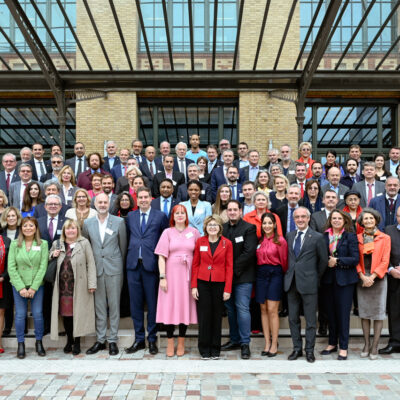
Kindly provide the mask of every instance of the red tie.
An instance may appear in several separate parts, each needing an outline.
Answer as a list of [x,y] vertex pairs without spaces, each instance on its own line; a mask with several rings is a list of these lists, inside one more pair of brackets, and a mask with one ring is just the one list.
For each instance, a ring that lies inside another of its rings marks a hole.
[[368,207],[373,196],[372,193],[372,188],[373,184],[367,184],[369,189],[368,190],[368,194],[367,205]]
[[301,196],[303,199],[304,195],[304,183],[302,182],[300,183],[301,189]]
[[9,190],[10,182],[10,173],[7,173],[6,185],[7,189],[8,190]]

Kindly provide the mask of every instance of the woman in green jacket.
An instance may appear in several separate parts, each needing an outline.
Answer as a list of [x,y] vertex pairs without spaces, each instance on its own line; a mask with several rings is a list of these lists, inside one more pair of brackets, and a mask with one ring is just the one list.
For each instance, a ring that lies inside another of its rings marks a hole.
[[45,351],[43,347],[42,340],[44,328],[43,317],[43,279],[46,272],[48,261],[48,245],[45,240],[41,240],[37,220],[32,217],[26,217],[22,219],[20,232],[18,238],[11,243],[8,259],[8,271],[13,290],[15,306],[15,326],[18,343],[17,358],[25,358],[25,353],[24,334],[27,311],[28,300],[31,300],[31,310],[33,315],[36,341],[35,349],[39,356],[45,356]]

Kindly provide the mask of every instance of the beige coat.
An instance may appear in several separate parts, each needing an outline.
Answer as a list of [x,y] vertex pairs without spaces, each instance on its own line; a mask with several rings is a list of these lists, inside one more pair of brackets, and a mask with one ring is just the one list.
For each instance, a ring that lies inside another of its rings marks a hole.
[[[93,253],[89,241],[83,237],[76,242],[71,255],[71,261],[74,277],[73,312],[73,337],[80,337],[95,333],[95,318],[94,295],[89,293],[88,289],[97,289],[96,268]],[[60,241],[61,249],[57,264],[57,269],[52,298],[51,333],[51,340],[58,340],[59,326],[59,278],[60,268],[65,257],[65,246],[63,241]],[[50,251],[50,258],[56,247],[57,241],[55,241]]]

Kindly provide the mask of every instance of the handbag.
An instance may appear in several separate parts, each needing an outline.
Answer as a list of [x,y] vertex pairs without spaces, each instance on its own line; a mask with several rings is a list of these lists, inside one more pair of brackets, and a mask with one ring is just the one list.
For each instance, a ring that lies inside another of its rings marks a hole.
[[[47,282],[54,284],[56,275],[58,257],[55,257],[51,259],[51,260],[48,264],[46,272],[44,277],[44,281]],[[60,247],[60,241],[58,238],[57,241],[56,249],[59,249]]]

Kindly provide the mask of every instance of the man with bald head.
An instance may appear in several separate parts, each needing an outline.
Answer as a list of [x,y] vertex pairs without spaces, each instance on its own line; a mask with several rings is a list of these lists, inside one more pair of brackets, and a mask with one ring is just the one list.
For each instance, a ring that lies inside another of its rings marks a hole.
[[338,167],[331,167],[328,172],[327,175],[328,183],[323,186],[322,189],[323,194],[329,189],[335,191],[337,195],[339,198],[339,202],[337,206],[338,208],[342,208],[345,205],[344,198],[345,193],[349,190],[348,186],[344,185],[340,183],[341,173]]
[[[97,217],[86,219],[83,227],[82,234],[90,241],[94,255],[97,273],[97,289],[95,293],[96,333],[96,341],[94,345],[87,350],[87,354],[94,354],[106,348],[106,340],[109,345],[109,355],[115,355],[119,352],[117,344],[120,315],[120,298],[123,281],[123,267],[125,260],[127,248],[127,236],[124,219],[114,216],[109,213],[109,196],[103,193],[96,196],[95,205],[97,212]],[[109,315],[110,330],[107,338],[107,315]]]
[[143,175],[147,177],[149,181],[151,185],[155,174],[158,172],[157,169],[155,161],[156,151],[156,149],[152,146],[147,146],[145,150],[145,157],[140,164],[140,169]]

